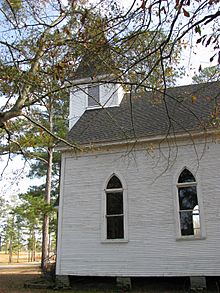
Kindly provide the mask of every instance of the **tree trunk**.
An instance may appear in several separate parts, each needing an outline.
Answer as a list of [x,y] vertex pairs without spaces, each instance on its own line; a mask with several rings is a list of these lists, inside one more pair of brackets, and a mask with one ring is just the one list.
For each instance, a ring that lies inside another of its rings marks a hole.
[[[48,213],[45,213],[44,216],[43,226],[42,245],[42,256],[41,265],[42,269],[45,269],[46,265],[47,258],[49,257],[49,217]],[[48,148],[48,159],[47,176],[46,180],[45,197],[45,202],[48,204],[50,204],[51,189],[52,171],[53,150],[53,148]]]
[[30,262],[30,249],[28,247],[28,262]]
[[36,259],[36,241],[35,232],[33,228],[33,260],[35,263]]
[[[42,234],[42,252],[41,267],[44,271],[46,268],[47,261],[49,256],[49,214],[45,212],[44,216]],[[46,204],[50,204],[51,196],[52,172],[53,154],[54,148],[50,145],[47,150],[48,151],[47,168],[46,182],[45,191],[45,202]],[[49,129],[52,133],[53,129],[53,99],[51,96],[48,104],[49,122]]]
[[19,263],[20,251],[20,229],[18,225],[17,236],[18,241],[17,254],[17,263]]
[[29,261],[32,262],[32,228],[30,228],[29,233]]
[[9,249],[8,246],[9,248],[8,240],[5,242],[5,254],[8,254]]
[[48,253],[50,256],[51,250],[51,234],[49,231],[49,235],[48,248]]
[[9,246],[9,263],[13,262],[12,261],[12,238],[10,235]]
[[17,263],[19,263],[19,259],[20,253],[19,248],[18,246],[17,257]]

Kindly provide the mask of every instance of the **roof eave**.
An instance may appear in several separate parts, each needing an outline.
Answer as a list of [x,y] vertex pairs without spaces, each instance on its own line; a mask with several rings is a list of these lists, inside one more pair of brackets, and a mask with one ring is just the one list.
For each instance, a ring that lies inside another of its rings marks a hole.
[[107,80],[105,79],[108,79],[113,78],[111,79],[116,80],[116,76],[113,74],[100,74],[102,75],[98,75],[93,77],[78,77],[71,83],[74,85],[79,85],[79,84],[81,85],[90,83],[103,82]]
[[[206,129],[208,130],[200,131],[192,131],[181,133],[162,135],[154,135],[142,138],[122,139],[124,140],[111,141],[99,142],[89,143],[79,144],[81,150],[86,150],[106,147],[115,146],[120,146],[132,144],[137,143],[145,143],[156,142],[160,142],[164,140],[177,140],[177,141],[181,139],[193,139],[201,137],[207,137],[212,135],[216,133],[216,129]],[[56,150],[61,152],[66,151],[73,150],[74,148],[67,145],[65,146],[60,146],[56,147]]]

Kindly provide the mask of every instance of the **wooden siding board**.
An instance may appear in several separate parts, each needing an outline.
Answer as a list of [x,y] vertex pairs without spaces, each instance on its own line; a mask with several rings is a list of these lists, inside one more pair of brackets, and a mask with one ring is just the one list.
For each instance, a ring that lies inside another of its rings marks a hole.
[[81,86],[81,90],[72,90],[70,93],[69,112],[69,129],[71,129],[76,122],[77,122],[84,112],[87,106],[87,96],[85,92],[86,91],[86,87],[85,86]]
[[[154,160],[141,151],[135,152],[135,163],[123,157],[123,152],[115,154],[107,153],[100,156],[92,155],[85,155],[76,159],[68,154],[66,158],[66,165],[64,181],[63,203],[62,242],[62,253],[60,259],[60,268],[61,274],[109,276],[174,276],[197,275],[220,275],[220,232],[218,228],[220,224],[220,183],[219,176],[220,162],[215,158],[220,158],[220,149],[218,144],[211,144],[197,167],[196,156],[191,154],[192,146],[179,146],[179,156],[175,164],[167,171],[166,175],[161,175],[155,180],[162,170],[161,164],[156,169]],[[202,193],[206,234],[206,240],[177,240],[175,210],[176,190],[174,177],[179,173],[184,166],[188,166],[196,170],[196,177]],[[128,243],[101,243],[101,219],[103,184],[114,171],[122,175],[127,185],[128,197],[128,231],[129,239]]]

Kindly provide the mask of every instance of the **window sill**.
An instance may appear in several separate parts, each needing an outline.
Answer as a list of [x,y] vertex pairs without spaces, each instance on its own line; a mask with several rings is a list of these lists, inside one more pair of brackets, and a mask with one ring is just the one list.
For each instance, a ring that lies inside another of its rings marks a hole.
[[128,243],[128,240],[126,239],[104,239],[106,240],[102,240],[101,243]]
[[88,106],[87,105],[86,110],[99,109],[103,108],[104,107],[100,105],[97,105],[93,106]]
[[193,236],[180,236],[182,237],[176,238],[176,241],[193,241],[200,240],[204,240],[207,238],[204,236],[197,237]]

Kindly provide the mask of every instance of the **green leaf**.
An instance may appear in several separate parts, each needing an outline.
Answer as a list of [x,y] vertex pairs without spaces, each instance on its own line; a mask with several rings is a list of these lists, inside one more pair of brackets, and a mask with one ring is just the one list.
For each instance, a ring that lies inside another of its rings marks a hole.
[[13,10],[20,10],[22,7],[22,0],[8,0],[8,2]]
[[195,32],[199,34],[200,36],[201,34],[201,29],[199,25],[195,27]]

